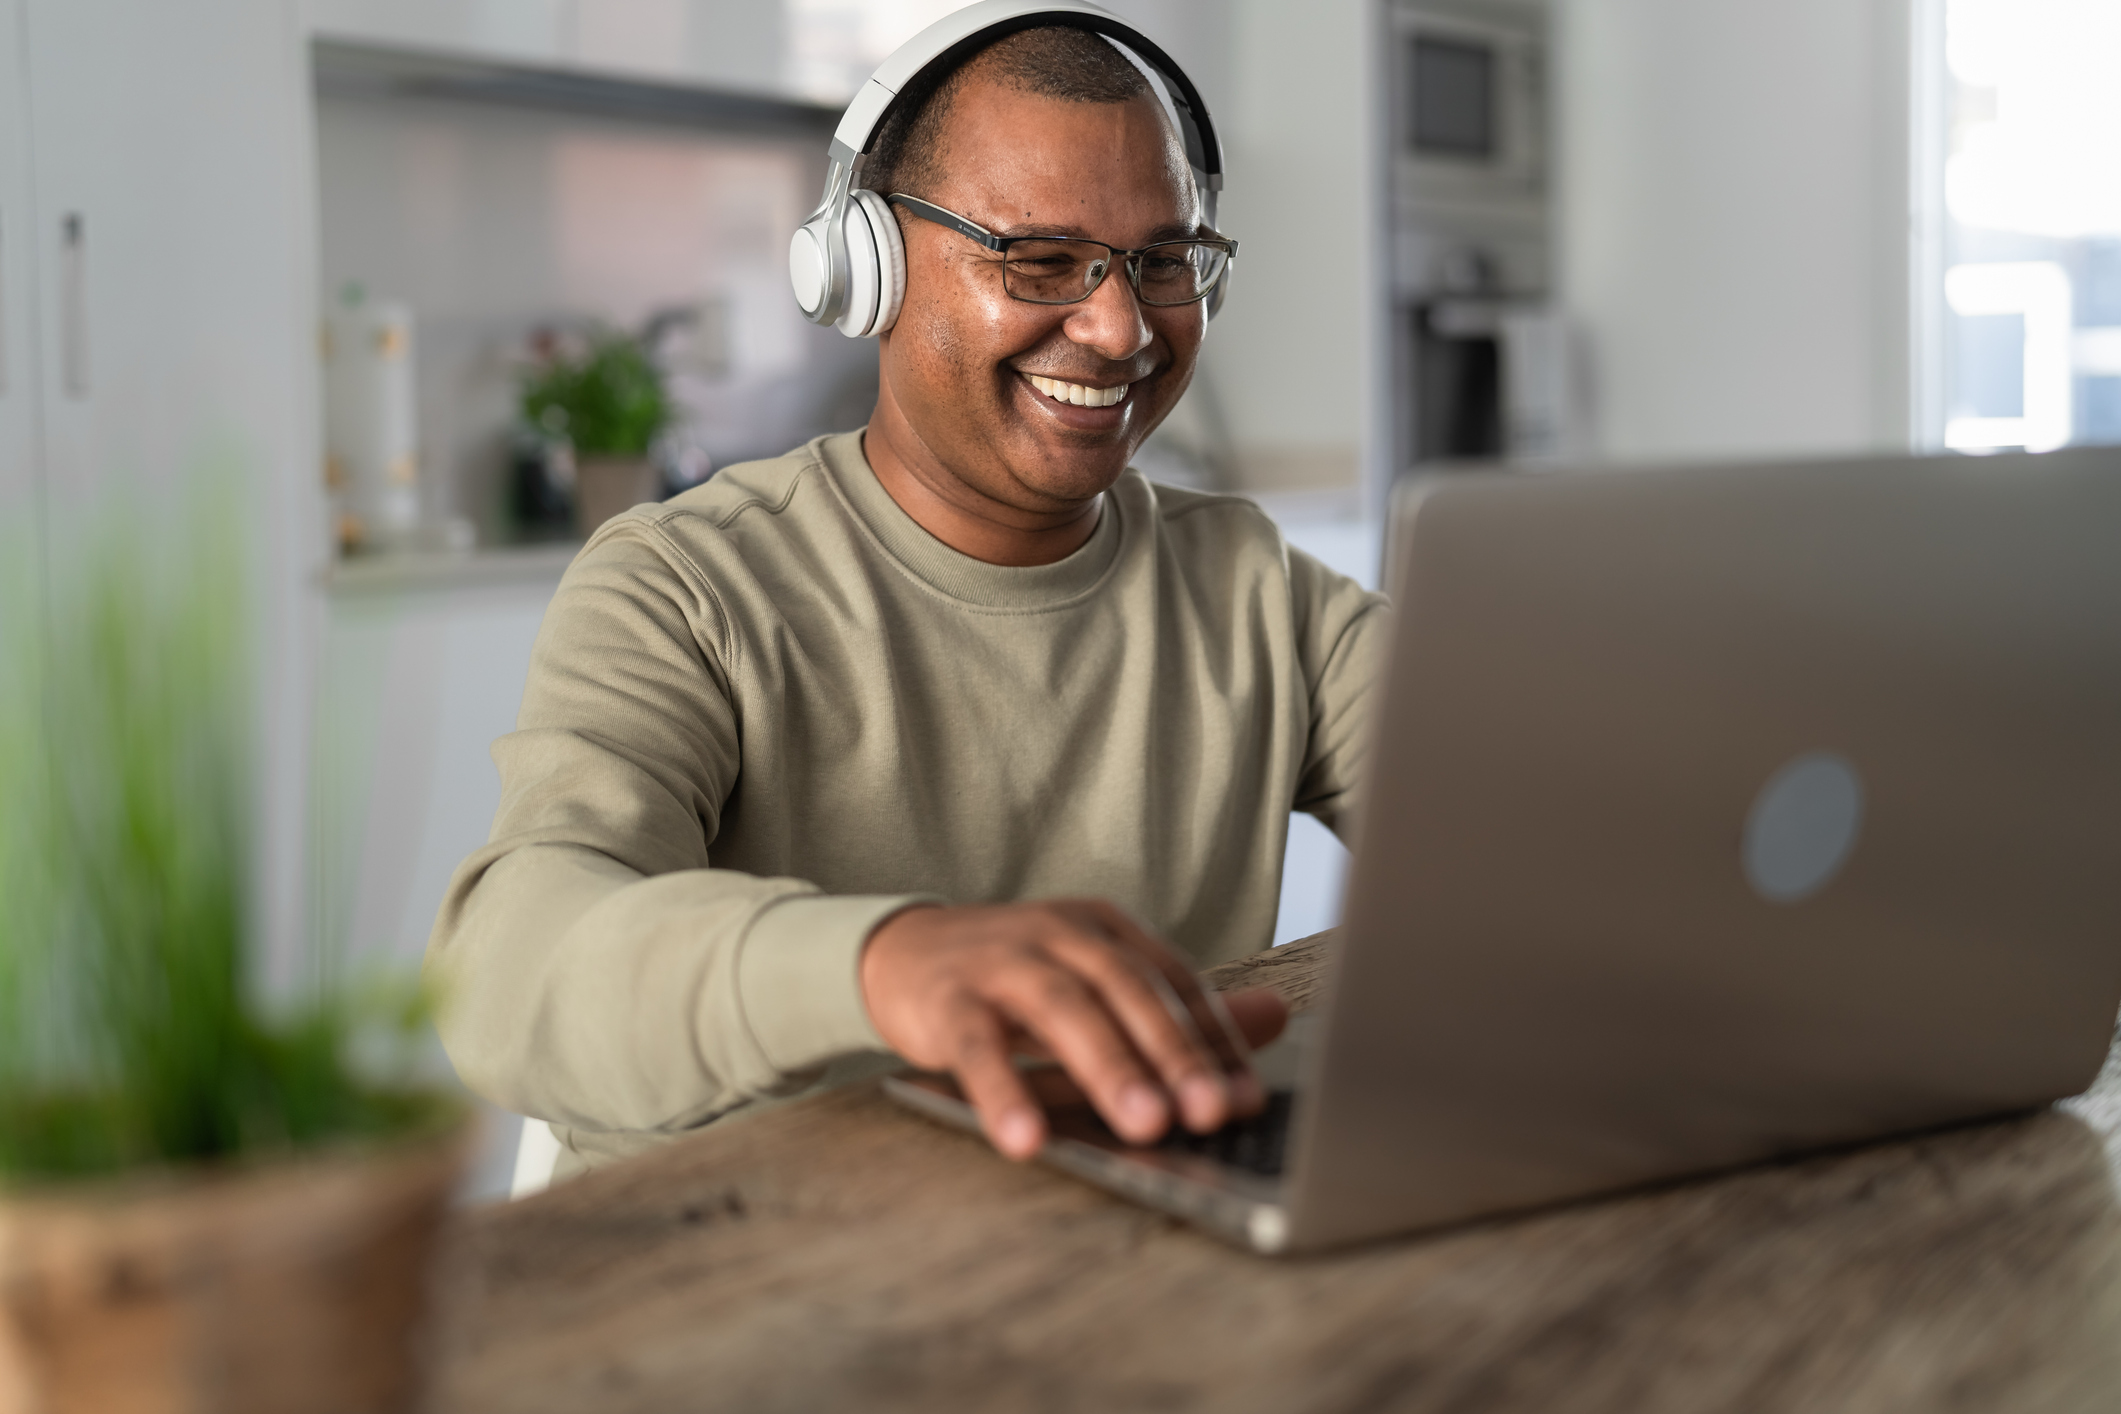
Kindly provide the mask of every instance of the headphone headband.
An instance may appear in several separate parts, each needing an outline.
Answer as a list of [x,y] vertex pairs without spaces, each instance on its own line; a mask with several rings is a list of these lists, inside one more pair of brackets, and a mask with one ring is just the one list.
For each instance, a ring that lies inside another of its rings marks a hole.
[[[892,53],[855,95],[834,134],[822,202],[790,241],[790,278],[799,305],[812,323],[835,323],[853,337],[882,332],[896,315],[897,286],[882,276],[861,309],[850,308],[849,220],[856,217],[855,186],[884,122],[904,93],[929,71],[954,67],[977,49],[1014,32],[1053,24],[1079,28],[1115,41],[1161,80],[1195,176],[1204,222],[1213,228],[1223,175],[1221,146],[1204,101],[1185,71],[1152,40],[1091,0],[979,0],[936,21]],[[858,246],[873,236],[882,244],[868,258],[886,260],[899,241],[896,223],[885,213],[888,230],[877,231],[872,223],[855,232]],[[1208,298],[1210,317],[1220,308],[1227,279]]]
[[1186,72],[1155,43],[1102,7],[1082,0],[983,0],[938,19],[887,57],[851,102],[835,132],[831,155],[857,170],[871,150],[878,131],[901,94],[931,68],[952,68],[972,51],[1017,31],[1049,25],[1064,25],[1094,32],[1121,43],[1162,78],[1176,112],[1187,155],[1203,193],[1219,192],[1222,186],[1222,152],[1205,104]]

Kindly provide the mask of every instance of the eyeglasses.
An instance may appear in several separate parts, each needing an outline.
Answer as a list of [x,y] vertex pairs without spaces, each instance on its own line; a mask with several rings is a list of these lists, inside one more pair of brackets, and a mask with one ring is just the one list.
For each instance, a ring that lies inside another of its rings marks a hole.
[[972,221],[922,199],[897,193],[885,199],[920,218],[959,232],[1002,257],[1004,290],[1014,299],[1037,304],[1066,305],[1083,301],[1097,290],[1116,263],[1121,266],[1142,304],[1150,306],[1182,306],[1203,300],[1221,281],[1237,251],[1237,241],[1218,237],[1165,241],[1129,251],[1084,238],[1045,236],[997,236]]

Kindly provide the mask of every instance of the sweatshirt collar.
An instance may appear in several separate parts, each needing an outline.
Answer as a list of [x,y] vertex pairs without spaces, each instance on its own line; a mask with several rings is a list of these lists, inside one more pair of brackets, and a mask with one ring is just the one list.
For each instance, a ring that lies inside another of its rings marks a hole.
[[860,431],[823,437],[815,444],[826,471],[863,524],[890,555],[918,579],[948,597],[983,608],[1025,610],[1061,607],[1095,588],[1117,559],[1125,535],[1118,487],[1105,495],[1098,525],[1087,542],[1067,557],[1050,565],[1022,567],[992,565],[956,551],[925,530],[902,509],[876,477],[863,452]]

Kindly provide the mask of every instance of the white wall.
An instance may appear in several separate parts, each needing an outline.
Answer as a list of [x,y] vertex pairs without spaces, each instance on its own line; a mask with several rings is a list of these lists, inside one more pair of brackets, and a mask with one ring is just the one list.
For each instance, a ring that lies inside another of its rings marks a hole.
[[1228,420],[1240,475],[1248,484],[1282,488],[1355,484],[1376,440],[1369,435],[1375,396],[1370,385],[1382,347],[1378,310],[1383,300],[1377,237],[1382,188],[1375,159],[1374,7],[1366,0],[1229,0],[1230,94],[1217,111],[1227,151],[1227,184],[1220,221],[1242,244],[1229,302],[1212,329],[1203,363]]
[[1561,293],[1584,338],[1590,453],[1618,459],[1818,453],[1901,448],[1910,442],[1910,0],[1555,0]]

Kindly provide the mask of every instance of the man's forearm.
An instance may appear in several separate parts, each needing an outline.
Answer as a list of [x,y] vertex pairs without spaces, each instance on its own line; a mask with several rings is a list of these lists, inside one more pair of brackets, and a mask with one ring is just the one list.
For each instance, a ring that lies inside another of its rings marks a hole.
[[468,859],[453,882],[430,942],[428,972],[441,997],[440,1029],[448,1053],[468,1086],[506,1108],[581,1129],[678,1130],[701,1123],[750,1099],[800,1087],[832,1056],[882,1045],[862,1008],[856,971],[861,943],[876,924],[914,899],[826,897],[801,880],[760,878],[728,870],[690,869],[646,877],[591,848],[560,841],[502,841]]

